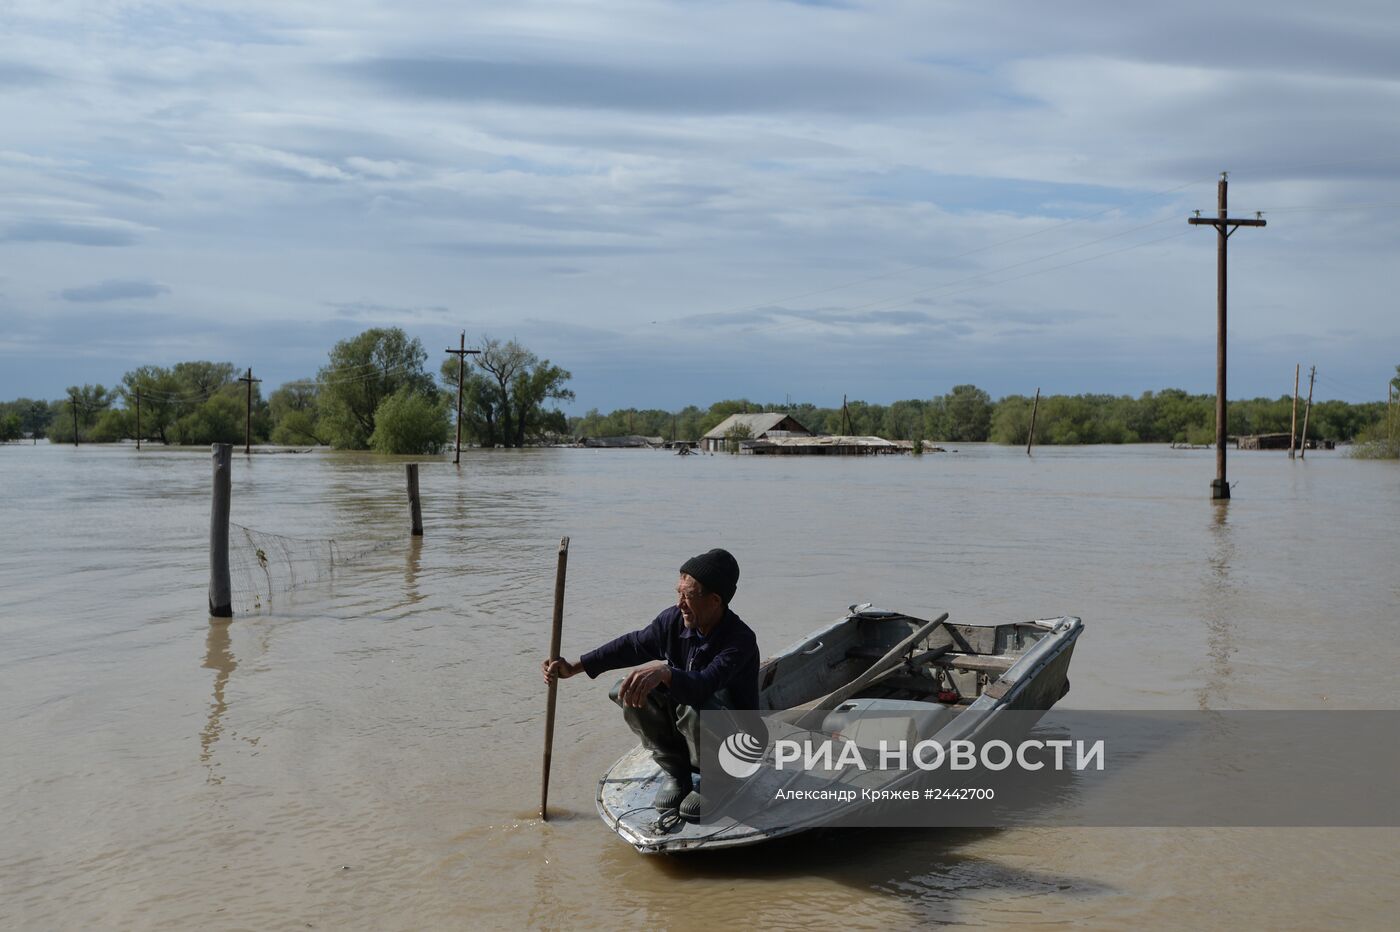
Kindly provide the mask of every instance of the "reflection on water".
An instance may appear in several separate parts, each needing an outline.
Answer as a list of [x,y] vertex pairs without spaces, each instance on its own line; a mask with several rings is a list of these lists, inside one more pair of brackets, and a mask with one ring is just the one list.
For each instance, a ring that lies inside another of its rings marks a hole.
[[229,678],[238,665],[231,649],[230,629],[232,622],[210,619],[206,640],[206,650],[203,668],[216,671],[208,720],[200,736],[201,751],[200,760],[206,767],[208,774],[207,779],[209,783],[222,783],[223,777],[217,774],[211,761],[214,745],[219,739],[223,729],[222,722],[228,707],[225,696],[225,691]]
[[406,596],[409,605],[414,605],[422,601],[423,597],[419,591],[418,581],[421,570],[423,543],[423,537],[410,535],[407,551],[404,579]]
[[1232,680],[1231,658],[1235,651],[1235,618],[1237,611],[1237,589],[1231,578],[1231,566],[1236,557],[1233,535],[1229,520],[1229,500],[1213,502],[1213,517],[1210,527],[1211,542],[1204,588],[1203,617],[1207,630],[1206,640],[1207,662],[1205,682],[1197,691],[1198,707],[1203,710],[1230,706],[1229,690]]
[[[696,882],[752,891],[752,895],[724,897],[706,907],[706,925],[743,924],[759,913],[766,928],[812,928],[813,909],[819,909],[826,926],[912,928],[929,923],[963,922],[993,902],[1003,923],[1015,921],[1016,914],[1032,907],[1035,899],[1071,891],[1087,899],[1119,892],[1110,884],[1100,882],[1059,860],[1018,864],[990,853],[1019,847],[1012,834],[995,829],[820,829],[759,846],[688,855],[639,859],[624,847],[606,853],[605,870],[619,877],[619,890],[679,889]],[[668,925],[678,918],[666,902],[651,902],[623,893],[645,912],[644,925]]]

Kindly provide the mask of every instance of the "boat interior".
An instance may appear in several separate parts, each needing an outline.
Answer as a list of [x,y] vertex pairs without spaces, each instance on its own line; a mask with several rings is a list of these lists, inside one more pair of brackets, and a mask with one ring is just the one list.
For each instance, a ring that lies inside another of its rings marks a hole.
[[[957,709],[974,702],[1032,646],[1052,632],[1046,625],[1034,622],[993,625],[964,625],[945,620],[898,654],[903,660],[842,700],[862,699],[929,702]],[[793,648],[767,661],[760,671],[760,705],[765,710],[793,709],[815,703],[856,681],[904,641],[931,622],[894,612],[853,611],[851,615]]]

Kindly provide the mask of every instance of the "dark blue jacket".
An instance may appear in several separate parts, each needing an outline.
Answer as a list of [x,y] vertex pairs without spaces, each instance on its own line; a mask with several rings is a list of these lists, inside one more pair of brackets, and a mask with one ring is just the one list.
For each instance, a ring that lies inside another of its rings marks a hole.
[[[737,710],[758,709],[758,681],[759,655],[755,633],[729,608],[707,637],[685,627],[679,606],[671,606],[660,613],[647,627],[621,636],[582,656],[581,663],[591,679],[604,672],[656,660],[665,661],[671,668],[670,693],[677,702],[699,708],[711,703]],[[716,699],[714,695],[722,690],[726,693]]]

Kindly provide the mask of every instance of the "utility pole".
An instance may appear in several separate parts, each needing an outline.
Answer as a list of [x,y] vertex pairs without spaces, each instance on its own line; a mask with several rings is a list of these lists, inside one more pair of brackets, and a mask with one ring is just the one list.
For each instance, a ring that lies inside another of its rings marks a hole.
[[135,391],[136,441],[136,447],[139,452],[141,448],[140,410],[140,392],[138,387]]
[[70,403],[72,407],[74,434],[74,445],[76,448],[79,444],[78,437],[78,408],[79,402],[76,393],[70,396]]
[[1036,391],[1029,431],[1027,447],[1027,455],[1030,456],[1032,447],[1037,416],[1040,393],[1039,386]]
[[1312,398],[1316,367],[1313,365],[1310,370],[1310,380],[1309,389],[1302,434],[1299,454],[1299,458],[1305,458],[1309,417]]
[[1290,432],[1290,437],[1289,458],[1293,459],[1295,456],[1297,420],[1296,413],[1298,397],[1300,364],[1295,364],[1295,384],[1293,396],[1292,412]]
[[245,376],[240,378],[238,381],[247,383],[247,399],[245,417],[245,455],[250,455],[251,421],[251,395],[254,382],[261,382],[261,379],[254,379],[251,374],[251,368],[249,367]]
[[1226,391],[1227,354],[1226,347],[1227,323],[1227,239],[1240,226],[1264,227],[1266,223],[1258,213],[1253,220],[1228,217],[1227,206],[1228,172],[1222,172],[1218,187],[1218,218],[1196,216],[1187,219],[1190,225],[1207,225],[1215,227],[1218,235],[1217,277],[1217,367],[1216,432],[1216,479],[1212,481],[1211,500],[1229,500],[1230,491],[1226,476],[1226,454],[1225,447],[1227,432]]
[[1396,416],[1394,412],[1396,392],[1396,382],[1386,382],[1386,444],[1394,444],[1396,440]]
[[847,402],[847,396],[843,393],[842,420],[842,436],[850,436],[850,426]]
[[459,360],[456,426],[456,437],[454,447],[454,465],[460,465],[460,452],[462,407],[464,380],[465,355],[480,355],[481,350],[466,350],[465,345],[465,332],[461,331],[459,338],[459,349],[448,348],[446,352],[457,356]]

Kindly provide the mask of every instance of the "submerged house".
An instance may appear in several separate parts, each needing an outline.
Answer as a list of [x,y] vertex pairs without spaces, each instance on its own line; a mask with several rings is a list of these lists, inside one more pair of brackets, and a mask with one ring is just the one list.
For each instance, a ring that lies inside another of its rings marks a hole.
[[912,442],[906,444],[873,436],[837,436],[819,435],[815,436],[791,436],[741,441],[739,452],[757,455],[845,455],[900,454],[912,452]]
[[613,449],[658,449],[666,445],[663,438],[638,435],[627,435],[608,437],[580,437],[577,444],[586,448]]
[[701,449],[707,452],[724,452],[727,437],[733,430],[745,435],[742,441],[773,440],[784,437],[808,437],[812,435],[803,425],[790,415],[779,412],[760,413],[731,415],[702,437],[700,443]]

